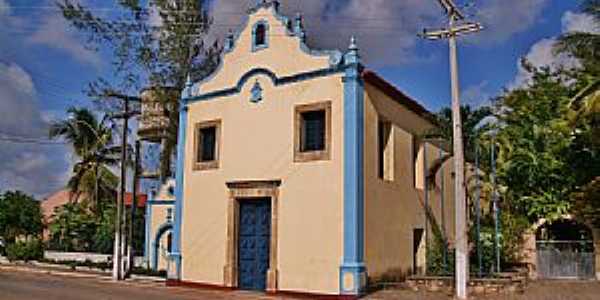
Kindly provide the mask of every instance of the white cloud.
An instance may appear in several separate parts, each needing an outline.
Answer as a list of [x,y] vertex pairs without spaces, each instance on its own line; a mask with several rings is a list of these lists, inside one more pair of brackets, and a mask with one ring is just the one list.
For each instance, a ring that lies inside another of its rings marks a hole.
[[[282,12],[291,18],[299,11],[305,16],[305,24],[310,45],[315,48],[328,49],[332,48],[346,49],[351,35],[356,35],[365,61],[370,64],[383,65],[394,65],[426,59],[432,55],[428,53],[414,53],[418,38],[417,34],[425,28],[436,28],[447,26],[442,11],[437,1],[409,0],[349,0],[345,1],[329,0],[282,0]],[[476,12],[473,19],[478,20],[488,27],[484,34],[475,35],[470,39],[472,43],[488,45],[505,41],[515,34],[525,30],[534,24],[549,0],[484,0],[477,2]],[[213,28],[216,35],[222,38],[229,28],[237,29],[242,22],[242,15],[256,1],[220,0],[214,4],[213,13],[216,24]]]
[[27,37],[26,41],[32,44],[43,45],[47,47],[56,49],[70,55],[75,59],[82,63],[91,65],[97,68],[102,67],[102,61],[98,53],[87,49],[84,45],[84,41],[76,36],[74,32],[70,29],[69,25],[62,15],[55,13],[51,13],[41,19],[41,23],[33,34]]
[[[556,53],[554,49],[557,42],[557,38],[545,38],[532,45],[529,51],[524,58],[534,67],[548,67],[552,70],[558,70],[559,68],[568,69],[572,69],[580,67],[579,61],[575,58],[563,53]],[[589,15],[581,13],[575,13],[568,11],[563,14],[562,20],[562,33],[577,32],[591,32],[596,33],[600,32],[594,21],[593,17]],[[518,65],[518,72],[514,80],[509,84],[508,89],[514,89],[523,86],[530,82],[532,74],[525,70],[519,60]]]
[[566,11],[561,20],[562,24],[562,32],[581,32],[596,33],[600,33],[600,28],[597,24],[593,16],[588,14],[578,13],[574,13],[570,11]]
[[[39,143],[17,143],[4,140],[0,142],[0,158],[0,190],[9,189],[18,189],[34,195],[40,197],[64,185],[65,179],[63,175],[69,170],[69,164],[64,159],[64,153],[69,151],[65,146],[49,145],[43,145]],[[30,75],[21,67],[13,63],[0,63],[0,123],[0,137],[43,141],[48,133],[48,125],[40,111],[37,99],[37,91]]]
[[484,32],[478,35],[474,35],[471,41],[485,45],[491,45],[504,42],[514,35],[523,32],[536,23],[543,10],[550,1],[548,0],[483,0],[476,3],[474,15],[471,19],[482,23],[485,28]]
[[[362,56],[368,64],[397,64],[412,61],[418,56],[412,51],[417,41],[416,34],[422,30],[421,26],[429,23],[435,16],[439,16],[440,11],[435,1],[409,0],[400,1],[396,0],[350,0],[343,2],[333,0],[313,1],[290,0],[281,2],[281,9],[283,14],[293,19],[298,12],[302,13],[307,34],[308,42],[312,48],[323,49],[347,49],[352,34],[357,37]],[[213,33],[222,39],[228,29],[239,30],[245,18],[244,14],[251,7],[252,1],[221,0],[214,3],[213,14],[216,23],[213,29]]]
[[[52,9],[37,11],[34,10],[26,16],[18,16],[11,13],[11,5],[5,0],[0,0],[0,37],[0,50],[5,51],[10,49],[9,54],[19,51],[23,51],[23,47],[35,45],[42,46],[62,52],[72,57],[81,63],[91,65],[98,69],[101,67],[103,62],[98,53],[85,48],[84,44],[84,40],[76,35],[76,31],[71,28],[58,9]],[[80,3],[85,4],[89,1],[80,1]],[[55,5],[51,3],[47,5]]]

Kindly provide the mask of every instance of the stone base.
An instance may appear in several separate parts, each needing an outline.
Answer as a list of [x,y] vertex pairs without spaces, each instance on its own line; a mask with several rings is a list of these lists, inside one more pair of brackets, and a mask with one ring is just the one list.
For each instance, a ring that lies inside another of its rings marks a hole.
[[[527,282],[526,275],[515,274],[506,278],[473,279],[468,282],[467,290],[469,294],[477,295],[486,294],[509,294],[523,291]],[[454,291],[454,279],[451,277],[446,277],[424,276],[422,277],[416,276],[408,279],[407,286],[414,291],[424,290],[434,292],[444,292],[452,295]]]
[[237,287],[237,268],[231,265],[226,265],[223,270],[223,274],[224,278],[223,277],[224,286],[228,287],[233,288]]
[[340,267],[340,293],[343,295],[360,295],[364,293],[366,289],[367,283],[367,276],[366,267],[362,264],[351,265],[349,264],[345,264]]
[[267,288],[266,286],[267,292],[276,292],[278,283],[277,281],[278,275],[278,271],[275,269],[269,269],[267,272]]
[[181,255],[178,253],[171,253],[169,256],[170,263],[169,261],[168,265],[167,274],[167,278],[170,280],[181,280]]

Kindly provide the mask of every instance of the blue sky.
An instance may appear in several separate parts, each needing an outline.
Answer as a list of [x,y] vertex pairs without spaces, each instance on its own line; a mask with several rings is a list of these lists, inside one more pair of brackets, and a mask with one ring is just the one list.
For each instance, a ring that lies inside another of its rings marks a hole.
[[[0,189],[17,188],[41,197],[63,186],[69,176],[73,157],[66,146],[35,143],[46,138],[48,122],[64,116],[66,108],[73,105],[91,105],[83,91],[89,82],[101,76],[111,76],[110,53],[90,51],[84,47],[84,38],[65,22],[51,0],[0,0],[0,158]],[[369,68],[373,69],[434,112],[449,103],[449,85],[447,43],[440,41],[425,41],[415,37],[424,27],[439,28],[445,24],[436,0],[291,0],[283,2],[282,12],[290,16],[299,11],[304,14],[310,44],[319,48],[344,48],[352,34],[357,36],[361,52]],[[486,28],[482,33],[460,39],[459,45],[460,74],[464,102],[474,105],[482,105],[491,97],[498,95],[506,87],[514,87],[525,83],[528,77],[518,66],[519,58],[526,56],[537,65],[563,65],[574,66],[578,63],[567,57],[555,57],[550,51],[554,38],[563,32],[571,30],[589,30],[591,22],[588,16],[577,14],[578,1],[556,0],[471,0],[475,5],[467,10],[472,20],[482,22]],[[215,20],[213,36],[219,38],[229,28],[236,29],[243,19],[243,14],[254,0],[213,0],[211,7]],[[79,0],[97,12],[109,15],[116,12],[110,1],[94,0]]]

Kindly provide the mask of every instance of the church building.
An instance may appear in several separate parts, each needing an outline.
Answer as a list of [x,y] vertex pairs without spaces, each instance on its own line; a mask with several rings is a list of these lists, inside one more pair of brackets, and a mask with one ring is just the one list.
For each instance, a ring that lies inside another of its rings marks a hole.
[[[403,276],[422,272],[425,266],[425,240],[434,241],[432,224],[437,224],[452,240],[453,218],[451,159],[434,168],[448,154],[440,144],[423,140],[422,135],[435,126],[434,116],[422,106],[362,64],[358,40],[351,38],[345,50],[313,50],[306,44],[306,34],[301,16],[290,18],[280,15],[278,1],[262,1],[248,14],[246,24],[238,33],[227,36],[221,64],[212,76],[200,82],[188,82],[181,98],[174,201],[148,201],[165,212],[155,215],[169,224],[169,283],[205,287],[257,290],[271,293],[350,297],[359,296],[368,284],[386,276]],[[150,239],[164,239],[157,233],[161,222],[152,222]]]

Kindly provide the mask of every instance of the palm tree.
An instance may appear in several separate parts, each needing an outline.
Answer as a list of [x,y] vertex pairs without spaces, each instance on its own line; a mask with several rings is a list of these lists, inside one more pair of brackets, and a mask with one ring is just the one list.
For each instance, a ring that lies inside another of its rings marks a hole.
[[[592,32],[570,32],[561,36],[555,50],[560,53],[566,53],[571,55],[578,59],[583,65],[583,78],[587,83],[571,101],[571,107],[574,111],[571,120],[573,124],[584,118],[600,113],[600,34]],[[600,0],[585,0],[581,6],[583,12],[593,17],[596,29],[600,29]]]
[[[587,70],[594,70],[597,75],[600,67],[600,34],[592,32],[570,32],[561,36],[558,44],[555,50],[558,52],[568,53],[579,59]],[[583,12],[593,17],[595,24],[597,30],[600,26],[600,0],[584,0],[581,6]]]
[[68,118],[51,124],[49,132],[50,138],[57,138],[61,137],[70,143],[73,151],[79,160],[73,167],[73,174],[68,183],[68,187],[76,195],[93,195],[93,209],[97,209],[100,203],[100,197],[112,197],[118,183],[118,178],[108,167],[117,165],[119,148],[112,146],[112,129],[106,125],[108,118],[104,117],[100,123],[90,109],[71,107],[67,110]]

